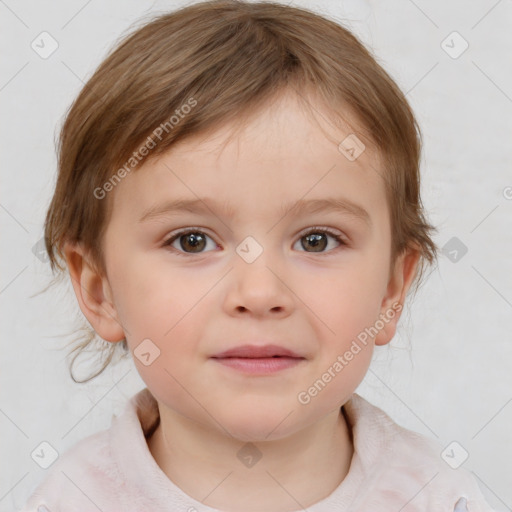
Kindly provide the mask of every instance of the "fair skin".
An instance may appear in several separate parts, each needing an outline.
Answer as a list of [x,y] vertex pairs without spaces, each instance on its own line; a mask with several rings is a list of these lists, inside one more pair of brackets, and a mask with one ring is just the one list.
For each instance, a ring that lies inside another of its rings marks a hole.
[[[105,237],[106,276],[96,272],[79,245],[66,245],[65,253],[76,295],[82,311],[100,337],[114,343],[126,337],[131,353],[147,337],[160,349],[160,356],[146,367],[134,356],[135,365],[159,405],[160,425],[147,444],[161,470],[187,494],[209,506],[224,510],[283,512],[302,509],[328,496],[346,477],[353,454],[350,428],[340,409],[361,382],[369,366],[375,345],[385,345],[393,338],[400,315],[399,311],[307,405],[297,401],[299,393],[311,387],[363,331],[397,303],[403,304],[418,262],[417,250],[402,254],[390,274],[391,226],[379,158],[369,147],[353,162],[338,150],[338,145],[352,130],[328,124],[326,114],[311,120],[291,94],[256,116],[225,145],[230,125],[220,127],[208,136],[191,136],[125,178],[115,189],[113,213]],[[265,376],[250,376],[222,366],[210,356],[250,340],[262,340],[285,346],[305,356],[300,365]],[[338,211],[300,214],[280,212],[285,204],[333,197],[347,199],[367,210],[369,222]],[[232,207],[233,217],[211,205],[204,213],[178,212],[138,222],[147,208],[167,200],[207,198]],[[237,253],[236,248],[250,235],[264,251],[250,264]],[[244,446],[261,451],[261,459],[251,468],[242,464],[236,453]],[[185,234],[166,247],[163,243],[183,227],[203,237],[197,249]],[[327,227],[344,237],[345,246],[320,229]],[[317,251],[305,235],[321,232]]]

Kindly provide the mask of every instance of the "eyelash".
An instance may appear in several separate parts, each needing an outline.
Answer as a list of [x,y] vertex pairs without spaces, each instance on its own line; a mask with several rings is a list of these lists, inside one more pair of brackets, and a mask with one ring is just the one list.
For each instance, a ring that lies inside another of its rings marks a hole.
[[[173,242],[181,237],[181,236],[192,233],[200,233],[207,236],[213,240],[213,238],[199,228],[187,228],[174,234],[163,243],[163,247],[168,247],[175,253],[180,256],[187,257],[194,256],[195,254],[183,252],[172,247],[170,247]],[[313,227],[299,235],[299,240],[307,235],[315,233],[326,233],[335,239],[342,246],[346,246],[348,245],[343,236],[329,228],[323,227]],[[319,254],[329,254],[337,249],[334,249],[326,252],[318,253]],[[198,255],[205,253],[195,253]],[[315,254],[314,252],[309,254]],[[301,251],[304,252],[308,251]]]

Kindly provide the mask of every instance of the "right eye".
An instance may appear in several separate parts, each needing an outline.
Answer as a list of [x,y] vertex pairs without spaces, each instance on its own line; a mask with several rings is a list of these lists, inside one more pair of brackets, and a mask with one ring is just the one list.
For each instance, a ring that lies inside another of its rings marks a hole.
[[[172,247],[173,252],[181,256],[184,256],[188,254],[201,254],[207,244],[206,240],[209,239],[213,241],[207,234],[195,228],[191,229],[188,229],[179,231],[173,235],[163,243],[163,247]],[[179,248],[173,246],[175,241],[179,243]]]

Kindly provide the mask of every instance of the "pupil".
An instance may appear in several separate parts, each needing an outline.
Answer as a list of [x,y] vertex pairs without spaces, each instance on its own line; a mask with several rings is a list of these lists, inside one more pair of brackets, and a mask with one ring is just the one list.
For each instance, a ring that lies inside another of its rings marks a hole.
[[[191,233],[185,236],[185,241],[186,239],[185,245],[189,245],[193,249],[197,249],[197,248],[201,249],[203,247],[200,247],[201,243],[204,245],[204,237],[200,234],[198,235],[194,233]],[[187,249],[187,247],[184,247],[182,243],[182,248]]]
[[[319,233],[315,234],[311,234],[306,236],[306,240],[307,239],[309,244],[314,248],[319,249],[318,251],[313,251],[316,252],[321,252],[323,248],[324,250],[325,248],[325,238],[324,234],[320,234]],[[324,244],[321,244],[322,238],[323,240]]]

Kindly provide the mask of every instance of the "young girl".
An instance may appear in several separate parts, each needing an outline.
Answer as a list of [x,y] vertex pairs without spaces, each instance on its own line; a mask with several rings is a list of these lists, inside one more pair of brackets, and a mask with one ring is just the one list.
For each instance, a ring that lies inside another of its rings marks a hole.
[[354,393],[368,369],[374,348],[392,341],[407,294],[419,283],[426,265],[434,263],[437,249],[421,208],[419,175],[420,133],[405,96],[359,41],[342,26],[306,10],[274,3],[221,0],[191,5],[153,20],[125,39],[102,64],[75,101],[62,128],[58,180],[46,220],[45,239],[53,271],[67,267],[80,308],[97,335],[113,350],[128,351],[147,387],[135,395],[108,429],[82,440],[57,460],[27,503],[25,512],[255,511],[394,511],[490,511],[472,475],[464,469],[453,469],[441,455],[443,447],[394,423],[385,413]]

